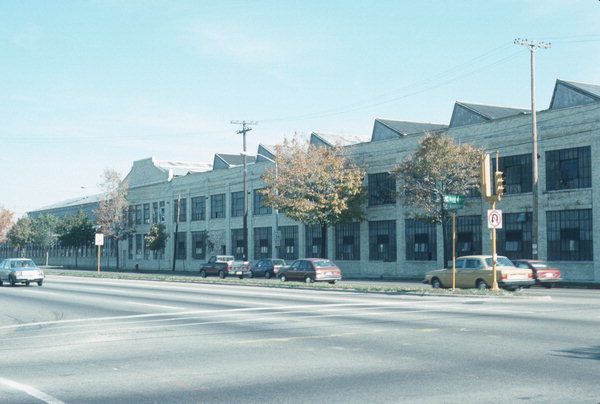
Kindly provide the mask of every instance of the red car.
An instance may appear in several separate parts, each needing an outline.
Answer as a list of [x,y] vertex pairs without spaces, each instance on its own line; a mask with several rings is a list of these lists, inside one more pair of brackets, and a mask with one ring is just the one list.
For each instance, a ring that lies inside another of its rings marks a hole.
[[555,283],[562,281],[562,277],[559,269],[549,266],[545,261],[539,260],[520,259],[518,260],[513,260],[514,265],[521,268],[528,268],[532,270],[535,283],[550,289]]
[[341,270],[336,264],[329,260],[324,258],[307,258],[305,259],[299,259],[295,261],[288,267],[282,267],[277,275],[282,282],[289,280],[298,280],[310,283],[320,281],[325,281],[335,285],[335,282],[342,279]]

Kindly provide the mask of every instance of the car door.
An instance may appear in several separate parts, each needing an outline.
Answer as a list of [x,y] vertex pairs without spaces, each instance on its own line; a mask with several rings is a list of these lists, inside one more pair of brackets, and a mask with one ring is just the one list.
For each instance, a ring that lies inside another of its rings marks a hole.
[[286,275],[289,279],[297,279],[299,271],[303,261],[302,260],[298,260],[294,262],[293,263],[285,273]]
[[294,280],[297,280],[303,277],[303,273],[305,266],[305,262],[304,260],[301,260],[297,261],[297,264],[293,269],[291,276]]
[[273,273],[274,266],[273,265],[273,260],[265,260],[265,271],[269,271],[269,272]]
[[6,259],[1,267],[1,273],[0,275],[2,280],[7,281],[9,280],[9,277],[12,270],[11,265],[11,261]]
[[301,270],[298,278],[303,280],[307,277],[305,276],[310,276],[313,280],[315,277],[313,263],[310,261],[303,261],[301,268]]
[[459,288],[472,288],[474,284],[473,275],[474,277],[474,271],[477,266],[477,260],[470,258],[464,258],[459,269],[457,264],[456,285]]
[[477,279],[482,278],[486,278],[485,267],[479,258],[468,258],[465,262],[465,268],[462,275],[462,284],[461,288],[472,288],[476,286]]
[[[460,288],[462,283],[463,272],[465,269],[465,264],[466,260],[458,258],[455,263],[456,277],[456,287]],[[444,273],[444,278],[440,280],[444,286],[451,287],[452,285],[452,269],[451,267],[446,271]]]
[[258,263],[257,267],[258,271],[257,271],[259,276],[261,276],[265,274],[265,272],[268,268],[268,261],[266,260],[260,260]]

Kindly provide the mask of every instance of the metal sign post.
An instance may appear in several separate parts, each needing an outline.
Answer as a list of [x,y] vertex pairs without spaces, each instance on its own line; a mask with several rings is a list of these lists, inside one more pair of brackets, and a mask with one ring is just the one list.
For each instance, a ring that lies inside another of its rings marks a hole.
[[458,195],[443,195],[443,210],[450,210],[452,215],[452,290],[454,291],[456,287],[456,210],[463,208],[464,202],[464,196]]
[[95,236],[95,244],[96,244],[98,248],[97,267],[97,272],[100,272],[101,252],[101,247],[104,243],[104,234],[100,233],[96,233]]
[[492,232],[492,283],[491,290],[498,290],[497,275],[496,265],[497,263],[496,236],[496,229],[502,228],[502,211],[495,209],[495,200],[492,204],[492,209],[488,210],[487,214],[488,218],[488,228],[491,228]]

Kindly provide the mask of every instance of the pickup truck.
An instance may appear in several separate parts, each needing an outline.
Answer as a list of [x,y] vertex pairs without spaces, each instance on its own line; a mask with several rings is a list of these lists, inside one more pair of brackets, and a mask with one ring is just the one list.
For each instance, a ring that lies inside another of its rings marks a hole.
[[209,275],[217,275],[222,279],[230,275],[233,276],[237,276],[241,279],[245,276],[251,277],[251,264],[247,261],[236,261],[233,256],[225,255],[212,255],[207,263],[203,264],[199,271],[200,277],[205,277]]

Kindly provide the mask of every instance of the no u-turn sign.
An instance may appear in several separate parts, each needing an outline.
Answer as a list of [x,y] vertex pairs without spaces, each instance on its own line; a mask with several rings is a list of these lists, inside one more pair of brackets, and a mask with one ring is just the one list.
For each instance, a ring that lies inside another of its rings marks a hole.
[[497,229],[502,228],[502,211],[500,210],[489,210],[487,211],[488,223],[488,228],[493,229]]

